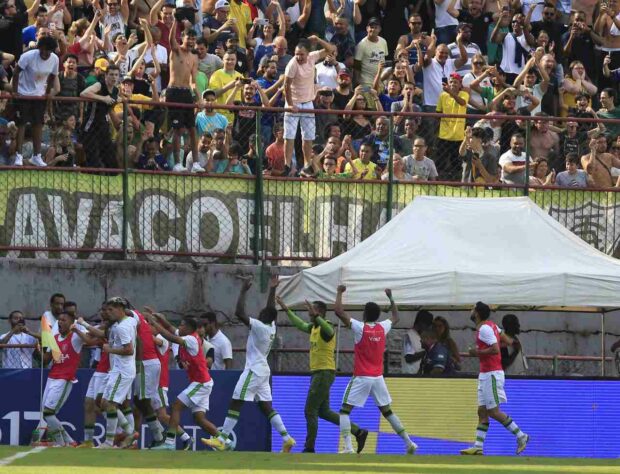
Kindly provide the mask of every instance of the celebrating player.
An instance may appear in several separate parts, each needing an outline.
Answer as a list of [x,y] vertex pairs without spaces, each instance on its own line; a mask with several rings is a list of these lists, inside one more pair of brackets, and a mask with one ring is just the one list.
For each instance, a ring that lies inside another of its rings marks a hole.
[[111,367],[102,399],[102,406],[106,414],[106,441],[98,447],[102,449],[108,449],[113,447],[113,443],[119,421],[123,425],[127,423],[127,419],[120,409],[124,402],[131,394],[131,389],[136,373],[136,359],[137,319],[127,316],[126,312],[128,308],[127,301],[123,298],[115,297],[106,301],[106,309],[111,325],[108,338],[109,343],[102,345],[102,351],[109,354]]
[[[43,400],[43,416],[48,426],[48,436],[54,440],[55,446],[76,446],[77,444],[64,429],[60,421],[56,416],[69,397],[80,361],[82,348],[85,341],[89,341],[88,337],[77,330],[74,324],[74,318],[68,314],[63,312],[58,317],[58,332],[54,336],[61,352],[60,360],[53,362],[44,391]],[[44,355],[44,365],[48,364],[52,356],[51,351]]]
[[351,428],[350,413],[354,407],[363,407],[369,395],[373,397],[382,414],[390,424],[395,432],[405,441],[407,454],[414,454],[418,446],[411,439],[397,416],[393,413],[390,405],[392,401],[383,377],[383,359],[386,343],[386,336],[391,329],[399,320],[398,309],[392,297],[392,291],[386,288],[385,292],[391,304],[391,318],[377,323],[381,312],[380,307],[374,302],[366,303],[363,314],[363,322],[353,319],[344,311],[342,299],[346,288],[343,284],[337,287],[337,297],[335,305],[335,312],[337,316],[345,325],[353,330],[355,340],[354,355],[354,372],[345,392],[340,413],[340,431],[344,439],[345,446],[341,453],[354,453],[351,440]]
[[488,305],[478,301],[471,312],[471,319],[476,325],[476,348],[470,348],[470,355],[480,358],[480,372],[478,380],[478,412],[479,422],[476,432],[476,438],[474,446],[460,451],[464,455],[482,455],[484,442],[489,428],[489,418],[495,419],[517,437],[517,448],[516,453],[520,454],[526,447],[529,440],[529,435],[523,433],[511,417],[500,410],[500,403],[505,403],[507,399],[504,389],[504,374],[501,361],[500,340],[500,332],[496,324],[489,320],[491,311]]
[[[287,314],[290,321],[298,329],[310,335],[310,359],[311,381],[305,407],[307,430],[304,452],[311,453],[315,452],[315,442],[317,434],[319,417],[334,424],[339,425],[340,420],[339,415],[330,409],[329,402],[330,390],[335,378],[335,360],[334,356],[335,344],[334,330],[332,324],[326,320],[326,304],[321,301],[316,301],[311,304],[306,300],[306,304],[311,322],[306,323],[283,303],[282,299],[276,296],[276,301]],[[351,423],[351,433],[355,436],[357,443],[357,452],[359,453],[363,450],[369,431],[360,428],[355,424]]]
[[247,293],[252,284],[251,277],[239,277],[243,282],[236,307],[235,314],[249,329],[249,335],[246,348],[246,361],[245,368],[234,390],[233,396],[223,428],[219,435],[210,439],[200,439],[204,444],[221,451],[230,449],[229,437],[238,421],[240,412],[244,401],[258,401],[260,408],[269,420],[272,426],[282,437],[283,441],[282,452],[290,452],[297,442],[289,435],[280,416],[272,407],[272,395],[269,381],[271,372],[267,359],[276,331],[277,310],[275,308],[275,291],[279,283],[278,275],[271,277],[269,294],[266,307],[261,310],[257,319],[248,317],[245,311],[245,301]]
[[[180,393],[173,406],[169,422],[165,443],[151,448],[155,450],[176,450],[176,437],[182,411],[187,408],[191,409],[195,420],[203,429],[213,436],[217,436],[217,428],[206,417],[209,407],[209,398],[213,387],[213,383],[208,370],[206,360],[202,348],[203,340],[197,333],[197,323],[195,319],[187,317],[183,319],[178,329],[178,335],[174,335],[175,329],[159,313],[146,313],[147,317],[161,336],[171,342],[179,345],[179,358],[180,362],[186,370],[190,383],[186,389]],[[164,329],[164,325],[170,329]]]

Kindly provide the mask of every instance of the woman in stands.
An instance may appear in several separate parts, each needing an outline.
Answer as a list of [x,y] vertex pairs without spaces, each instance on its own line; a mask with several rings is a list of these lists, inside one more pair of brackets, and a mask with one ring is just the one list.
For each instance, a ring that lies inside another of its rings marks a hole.
[[555,178],[556,174],[554,170],[549,171],[548,159],[540,157],[534,160],[529,182],[531,185],[546,186],[553,185],[555,182]]
[[[353,140],[361,140],[372,133],[372,124],[367,116],[359,114],[346,115],[343,125],[344,130],[346,135],[351,135]],[[371,110],[367,98],[363,95],[362,86],[357,86],[351,99],[345,107],[345,110],[364,111]],[[382,107],[377,93],[374,89],[369,89],[369,95],[372,95],[375,105],[376,111],[382,111]]]
[[443,316],[436,316],[433,321],[433,329],[437,335],[438,341],[442,342],[449,350],[452,362],[456,371],[460,370],[461,359],[457,344],[450,335],[450,327],[448,322]]

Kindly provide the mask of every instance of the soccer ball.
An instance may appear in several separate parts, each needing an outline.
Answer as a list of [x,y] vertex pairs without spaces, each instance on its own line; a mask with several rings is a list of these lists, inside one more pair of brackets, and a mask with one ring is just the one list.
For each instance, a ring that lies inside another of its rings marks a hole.
[[[236,435],[234,431],[233,430],[229,436],[229,450],[233,451],[236,449],[236,445],[237,441]],[[222,431],[223,429],[223,427],[217,427],[218,431]]]

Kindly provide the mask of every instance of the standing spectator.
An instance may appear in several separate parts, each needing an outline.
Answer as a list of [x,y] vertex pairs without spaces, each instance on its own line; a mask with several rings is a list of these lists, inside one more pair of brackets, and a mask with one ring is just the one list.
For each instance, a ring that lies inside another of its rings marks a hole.
[[[277,37],[282,37],[284,34],[284,28],[280,28],[276,36],[274,25],[270,22],[263,25],[258,36],[254,38],[248,38],[247,41],[248,45],[252,47],[254,51],[254,57],[253,62],[255,72],[261,63],[261,59],[266,56],[270,58],[275,52],[274,39]],[[278,15],[280,24],[284,24],[284,14],[278,2],[271,2],[277,5],[278,11]],[[258,19],[255,19],[252,27],[249,33],[253,34],[258,24]]]
[[[237,58],[235,52],[226,52],[223,58],[223,68],[218,70],[213,73],[209,81],[209,89],[213,90],[215,94],[217,104],[224,104],[227,102],[229,91],[234,88],[238,80],[244,76],[235,70]],[[232,112],[228,110],[222,110],[221,112],[230,124],[233,121],[234,117]],[[234,99],[239,101],[240,97],[240,89],[237,89]]]
[[[467,55],[467,62],[457,69],[457,73],[462,76],[468,73],[472,70],[472,61],[475,55],[481,54],[481,48],[476,43],[472,41],[472,25],[465,23],[460,23],[458,26],[457,32],[460,36],[462,44],[466,51]],[[453,59],[460,59],[460,46],[456,41],[448,45],[450,52],[450,57]]]
[[292,164],[292,158],[294,147],[294,143],[298,127],[301,127],[301,132],[303,143],[303,161],[297,160],[299,165],[305,162],[309,167],[311,163],[311,148],[316,134],[314,115],[301,112],[307,109],[314,109],[313,101],[315,96],[314,87],[314,66],[316,62],[325,58],[328,53],[335,54],[335,48],[330,44],[312,35],[308,40],[318,42],[323,49],[309,53],[309,44],[301,41],[295,49],[295,56],[286,67],[284,84],[286,104],[293,112],[286,112],[284,118],[286,150],[285,158],[287,174],[294,175],[296,171]]
[[565,32],[560,43],[563,47],[563,56],[566,62],[570,64],[573,60],[579,60],[583,62],[587,75],[593,78],[598,77],[598,67],[595,66],[595,60],[596,54],[594,54],[595,46],[599,46],[603,44],[603,39],[587,24],[585,19],[586,15],[581,11],[571,11],[569,31]]
[[405,168],[405,172],[411,175],[414,181],[433,181],[438,179],[438,173],[434,161],[426,156],[427,147],[424,138],[419,137],[414,140],[413,147],[413,154],[410,155],[403,158]]
[[474,182],[491,184],[497,182],[498,178],[497,173],[497,166],[499,155],[499,147],[492,144],[493,132],[489,128],[467,127],[465,131],[465,137],[459,149],[459,155],[463,162],[463,173],[461,181],[468,183]]
[[[422,18],[419,13],[410,13],[408,25],[409,23],[410,32],[407,34],[400,37],[398,41],[397,50],[403,50],[407,51],[410,64],[417,64],[423,59],[418,57],[418,49],[417,44],[420,43],[420,49],[422,53],[426,53],[427,49],[431,42],[431,38],[424,32],[422,27],[423,23]],[[416,83],[421,84],[421,81],[416,78]]]
[[[71,53],[65,56],[63,64],[63,71],[60,72],[59,77],[60,90],[58,94],[59,97],[79,97],[81,93],[86,87],[83,76],[79,74],[77,69],[78,61],[77,57]],[[80,111],[83,105],[78,102],[63,102],[60,101],[52,103],[54,112],[54,118],[60,122],[71,116],[80,117]]]
[[288,43],[285,37],[278,36],[274,41],[275,55],[271,58],[277,60],[277,70],[278,76],[283,75],[286,68],[292,57],[288,52]]
[[338,71],[344,68],[345,65],[337,62],[335,54],[328,54],[322,62],[318,62],[315,66],[315,80],[318,87],[327,87],[334,90],[337,86],[337,81]]
[[502,368],[507,375],[526,375],[528,367],[525,354],[523,353],[522,344],[518,337],[520,333],[520,323],[517,316],[513,314],[506,314],[502,320],[502,326],[504,333],[512,339],[512,347],[502,344],[500,349],[502,362]]
[[82,127],[81,140],[84,146],[87,159],[87,167],[104,168],[118,168],[117,158],[112,151],[114,149],[110,134],[109,115],[118,98],[119,90],[117,86],[119,79],[119,68],[115,65],[109,65],[104,77],[85,89],[79,96],[95,100],[86,103]]
[[0,4],[0,42],[3,51],[12,55],[18,60],[23,51],[22,30],[28,23],[28,16],[26,7],[23,0],[7,0]]
[[[514,86],[517,90],[522,91],[526,90],[540,102],[548,90],[549,84],[549,77],[545,69],[538,63],[535,56],[528,60],[523,70],[517,77],[514,82]],[[521,93],[517,97],[516,108],[520,109],[531,105],[529,98]],[[531,110],[532,114],[536,115],[542,111],[540,103],[535,108]],[[542,80],[537,83],[538,75],[534,69],[535,65]]]
[[100,25],[102,34],[106,28],[111,38],[113,38],[120,33],[125,35],[129,17],[129,0],[106,0]]
[[201,315],[201,320],[205,320],[205,329],[208,340],[214,347],[215,356],[212,368],[214,370],[228,370],[232,369],[233,359],[233,352],[232,345],[228,337],[222,332],[215,313],[211,311]]
[[265,156],[267,160],[267,164],[268,168],[266,174],[273,176],[282,176],[287,174],[285,156],[285,149],[284,128],[281,123],[276,123],[273,128],[273,133],[275,141],[268,146],[265,151]]
[[480,52],[483,56],[487,54],[487,38],[489,26],[494,20],[492,12],[483,12],[484,2],[481,0],[468,0],[466,9],[456,9],[457,0],[450,0],[447,12],[461,23],[463,23],[471,25],[471,41],[480,47]]
[[[411,82],[405,82],[402,91],[402,99],[391,103],[389,110],[393,113],[408,112],[421,112],[422,109],[414,102],[416,93],[416,86]],[[400,131],[404,130],[403,125],[409,117],[406,119],[404,115],[398,115],[394,117],[393,121]],[[412,119],[417,121],[418,119]],[[416,123],[416,129],[417,127],[417,122]]]
[[75,148],[72,142],[72,135],[70,130],[65,127],[59,127],[54,132],[51,146],[48,147],[45,159],[47,166],[60,167],[73,167],[77,164]]
[[[450,15],[448,9],[451,5],[450,0],[434,0],[435,6],[435,34],[437,37],[439,44],[448,44],[455,40],[457,33],[457,27],[458,23],[457,19]],[[461,7],[461,1],[457,0],[453,8],[460,9]]]
[[447,320],[441,316],[436,316],[433,322],[433,330],[437,336],[438,341],[444,344],[448,351],[452,366],[455,370],[460,371],[461,357],[456,343],[450,334],[450,326]]
[[[369,135],[363,140],[374,145],[375,155],[372,161],[377,164],[381,172],[387,166],[390,155],[390,124],[387,117],[378,117],[375,122],[375,131]],[[399,136],[393,135],[392,140],[393,152],[402,156],[403,150],[403,146]]]
[[612,176],[611,171],[612,167],[620,168],[620,159],[616,158],[613,154],[606,153],[607,145],[606,137],[601,133],[594,133],[589,143],[590,153],[582,156],[581,161],[582,168],[586,171],[589,177],[593,181],[595,187],[602,188],[610,188],[616,183]]
[[468,88],[470,95],[467,107],[467,114],[479,114],[488,112],[488,105],[492,99],[493,89],[493,85],[489,77],[493,71],[491,67],[484,69],[486,62],[482,54],[476,54],[472,59],[472,70],[464,75],[462,84],[464,88]]
[[352,80],[351,75],[348,69],[340,69],[338,73],[337,80],[337,86],[334,90],[334,108],[341,110],[344,110],[347,104],[353,96],[352,84]]
[[546,186],[553,185],[555,180],[555,170],[551,170],[549,173],[549,165],[547,159],[543,157],[538,157],[533,161],[531,171],[529,178],[529,184],[537,186]]
[[[285,13],[285,38],[287,41],[288,47],[290,52],[294,52],[301,39],[306,36],[306,28],[308,20],[310,17],[312,9],[312,2],[304,2],[304,7],[300,15],[295,22],[293,21],[288,13]],[[283,28],[281,24],[279,28]]]
[[35,23],[29,26],[25,27],[22,31],[22,39],[24,47],[28,48],[31,42],[35,42],[36,40],[35,36],[38,29],[42,27],[48,27],[48,14],[47,9],[43,6],[39,6],[36,12]]
[[578,122],[568,121],[566,124],[566,128],[560,135],[559,153],[556,157],[556,159],[551,161],[552,167],[559,169],[563,169],[565,166],[565,159],[569,153],[575,153],[580,157],[583,153],[584,145],[582,136],[580,137],[578,129]]
[[[280,93],[273,104],[271,99],[278,95],[278,90],[281,90],[284,80],[284,75],[278,77],[277,68],[277,62],[265,57],[261,62],[263,65],[263,74],[256,82],[270,100],[270,102],[267,105],[271,106],[284,107],[284,101]],[[270,113],[263,113],[261,117],[261,132],[263,143],[269,143],[272,137],[273,127],[277,116],[282,114]]]
[[506,79],[509,84],[513,84],[518,74],[522,69],[526,62],[529,54],[529,48],[534,46],[536,42],[535,38],[530,32],[528,28],[524,28],[524,18],[522,14],[518,14],[513,15],[511,25],[512,31],[505,33],[500,31],[501,23],[509,18],[510,12],[503,10],[500,19],[496,24],[491,37],[491,41],[496,44],[502,45],[502,59],[500,67],[506,74]]
[[[534,127],[531,131],[530,140],[531,154],[536,157],[544,157],[549,159],[553,159],[558,155],[560,139],[558,134],[550,129],[550,122],[546,120],[536,120],[534,123]],[[543,111],[535,115],[537,117],[549,117]]]
[[451,358],[450,360],[449,351],[445,344],[438,339],[438,336],[434,330],[427,330],[421,335],[422,345],[425,350],[425,356],[422,362],[421,372],[425,375],[438,375],[449,374],[454,371]]
[[[324,144],[327,138],[328,138],[325,133],[329,126],[336,124],[338,121],[338,116],[334,113],[319,113],[315,115],[316,129],[318,133],[315,139],[315,144]],[[317,94],[314,108],[318,110],[332,111],[337,112],[333,108],[334,95],[332,89],[328,87],[322,87],[317,92]]]
[[[159,42],[166,50],[168,54],[170,50],[169,34],[173,24],[175,7],[174,2],[170,3],[165,3],[169,0],[158,0],[153,6],[150,11],[148,19],[151,26],[158,28],[161,34]],[[211,43],[209,35],[210,30],[205,31],[203,28],[203,36]],[[177,30],[175,35],[177,42],[181,42],[181,31]],[[216,11],[216,18],[217,16],[217,9]]]
[[159,146],[158,139],[154,137],[149,137],[144,145],[144,151],[140,156],[136,167],[141,170],[162,171],[170,171],[171,169],[168,162],[159,151]]
[[334,21],[334,28],[335,32],[333,36],[331,37],[330,42],[336,46],[337,50],[337,54],[336,58],[337,62],[342,63],[348,68],[354,68],[354,60],[356,44],[354,42],[349,30],[349,22],[345,17],[339,16]]
[[206,89],[212,74],[217,70],[223,67],[222,59],[217,55],[209,53],[206,40],[203,38],[198,38],[196,41],[196,52],[198,60],[198,70],[197,83],[201,83],[203,86],[199,93],[202,93]]
[[202,136],[205,133],[213,134],[217,128],[226,129],[229,123],[227,119],[223,114],[216,112],[214,106],[216,103],[216,96],[215,91],[211,89],[206,89],[202,96],[205,107],[196,116],[195,123],[197,134]]
[[568,115],[568,110],[576,105],[576,99],[577,95],[584,93],[588,94],[590,96],[595,96],[598,90],[597,86],[593,84],[588,76],[587,76],[584,64],[580,60],[575,60],[568,66],[569,72],[564,79],[562,86],[564,90],[562,97],[562,107],[560,111],[561,116],[565,116]]
[[358,43],[355,51],[354,72],[354,79],[356,83],[365,86],[371,87],[373,84],[378,65],[384,62],[389,53],[386,40],[378,35],[381,31],[380,21],[376,18],[372,18],[368,21],[367,28],[367,36]]
[[95,33],[96,28],[101,18],[101,12],[97,9],[91,22],[84,18],[74,21],[69,30],[69,37],[72,43],[68,48],[68,52],[74,54],[78,57],[78,65],[80,73],[84,73],[91,69],[94,61],[95,50],[104,45],[97,37]]
[[[465,128],[465,118],[445,118],[441,117],[440,123],[438,139],[436,143],[435,154],[435,163],[440,167],[438,171],[444,180],[456,180],[460,178],[461,172],[460,167],[457,166],[458,152],[460,145],[464,138]],[[444,90],[439,97],[436,111],[445,114],[455,114],[460,115],[466,113],[466,108],[469,98],[469,93],[462,89],[462,77],[456,73],[451,74],[447,85],[444,85]]]
[[[241,0],[230,0],[229,5],[229,18],[233,20],[239,40],[239,46],[244,49],[246,49],[246,40],[248,32],[252,25],[252,21],[250,8]],[[218,0],[218,2],[222,0]]]
[[21,56],[17,64],[13,77],[13,90],[20,96],[29,97],[33,99],[16,99],[15,103],[16,115],[16,123],[18,127],[17,145],[14,166],[23,166],[22,147],[24,140],[25,128],[27,123],[31,124],[33,143],[33,155],[29,163],[36,166],[46,166],[41,154],[42,131],[47,101],[34,99],[49,95],[55,95],[58,91],[57,86],[59,69],[59,59],[53,51],[57,48],[57,41],[50,37],[42,37],[37,44],[37,49],[28,51]]
[[[120,73],[123,77],[128,74],[131,68],[131,58],[129,54],[129,42],[123,33],[117,33],[115,37],[113,37],[114,51],[109,53],[108,56],[110,62],[119,66]],[[135,35],[132,39],[138,40]]]
[[426,352],[422,347],[421,334],[430,329],[433,321],[433,314],[426,310],[421,310],[417,312],[413,327],[406,332],[403,338],[403,352],[402,373],[409,374],[418,374],[420,370],[420,364]]
[[404,122],[404,134],[400,135],[399,137],[402,143],[403,151],[403,155],[408,155],[413,153],[413,145],[414,141],[418,138],[417,132],[419,125],[419,118],[407,117]]
[[58,330],[57,320],[59,316],[63,313],[64,309],[64,305],[66,300],[64,295],[60,293],[54,293],[50,299],[50,309],[45,311],[42,316],[46,321],[52,330],[53,334],[57,334]]
[[523,152],[525,141],[522,135],[518,133],[512,135],[510,142],[510,149],[500,156],[499,163],[501,170],[501,181],[506,184],[523,185],[525,184],[525,167],[528,166],[525,155]]
[[[601,107],[597,114],[599,118],[616,119],[620,119],[620,108],[615,103],[617,99],[617,91],[611,88],[604,88],[600,94],[600,101]],[[606,133],[612,137],[620,136],[620,124],[616,123],[605,123]]]
[[[563,22],[558,19],[558,12],[554,3],[547,2],[543,5],[542,20],[531,22],[531,33],[534,37],[538,37],[541,31],[546,32],[549,37],[549,44],[554,47],[549,52],[553,53],[558,61],[562,62],[564,49],[562,39],[566,29]],[[527,16],[525,26],[527,27]]]
[[6,333],[0,336],[0,345],[6,344],[17,345],[32,345],[32,347],[25,347],[2,349],[1,353],[2,359],[1,367],[4,369],[30,369],[33,365],[33,352],[40,339],[40,335],[32,332],[28,328],[25,323],[24,314],[20,311],[12,311],[9,315],[10,330]]
[[210,146],[212,141],[212,134],[208,132],[201,133],[201,136],[198,145],[198,153],[197,158],[192,154],[194,153],[190,151],[186,159],[186,168],[192,173],[203,173],[208,171],[210,166],[210,162],[211,150]]
[[[244,78],[236,81],[235,86],[229,96],[227,105],[233,105],[248,107],[253,107],[268,106],[269,100],[256,81]],[[234,111],[233,134],[233,139],[242,147],[242,155],[248,151],[248,141],[249,137],[256,126],[256,110],[248,108]],[[242,89],[241,100],[233,100],[237,95],[238,89]],[[259,100],[255,99],[258,94]]]

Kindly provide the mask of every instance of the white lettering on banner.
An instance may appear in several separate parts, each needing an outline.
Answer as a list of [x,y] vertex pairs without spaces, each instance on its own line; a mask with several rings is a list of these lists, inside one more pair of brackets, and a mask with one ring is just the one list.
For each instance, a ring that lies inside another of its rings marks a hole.
[[[47,236],[41,213],[38,206],[36,195],[31,193],[20,195],[15,210],[15,218],[13,232],[10,245],[17,247],[47,247]],[[10,251],[6,257],[15,258],[19,256],[20,251]],[[47,252],[36,252],[36,258],[47,259]]]
[[[319,237],[317,252],[317,257],[327,258],[331,257],[333,253],[333,245],[337,243],[343,243],[347,245],[343,252],[352,248],[361,240],[361,226],[363,218],[363,210],[364,206],[362,204],[350,203],[346,206],[347,216],[345,225],[336,223],[335,218],[341,216],[342,202],[337,202],[328,201],[322,203],[319,207],[319,215],[316,216],[316,226],[318,227]],[[340,222],[345,219],[339,219]]]
[[[101,213],[99,221],[99,231],[95,245],[96,248],[122,248],[122,228],[123,210],[122,201],[110,200]],[[98,252],[90,255],[88,259],[102,260],[103,254]],[[90,217],[96,217],[96,212],[95,215]]]
[[[20,433],[21,419],[19,411],[11,411],[2,417],[3,420],[9,420],[9,445],[19,445]],[[26,421],[39,421],[40,417],[40,411],[24,411],[23,414],[23,419]],[[2,441],[2,433],[0,430],[0,444]]]
[[[255,222],[254,205],[254,200],[241,198],[236,199],[237,207],[237,216],[239,232],[237,250],[236,255],[252,255],[254,247],[254,226]],[[243,263],[246,259],[236,259],[237,263]]]
[[[73,232],[69,231],[70,227],[68,211],[65,207],[63,197],[59,195],[48,195],[48,199],[53,220],[58,238],[58,246],[65,248],[78,248],[83,247],[89,226],[82,223],[88,223],[93,207],[93,200],[88,198],[82,199],[78,198],[77,217],[73,226]],[[78,256],[78,252],[61,252],[61,259],[76,259]]]
[[278,211],[278,223],[277,227],[278,231],[277,239],[279,255],[286,256],[311,258],[312,252],[295,251],[297,248],[301,248],[301,243],[295,239],[304,233],[299,231],[303,228],[303,222],[298,212],[299,206],[295,202],[289,201],[279,202]]
[[[157,194],[145,197],[141,203],[138,215],[138,220],[141,224],[140,229],[140,237],[143,249],[149,250],[178,252],[182,242],[170,235],[169,231],[166,232],[168,236],[166,243],[162,246],[158,245],[153,226],[157,214],[161,214],[165,216],[167,220],[163,227],[166,228],[170,225],[170,221],[180,217],[175,204],[171,198]],[[164,262],[173,259],[174,255],[147,254],[147,258],[152,261]],[[157,230],[161,230],[162,225],[159,225]],[[160,241],[163,240],[161,233],[160,234]]]
[[[186,214],[186,244],[188,252],[205,253],[226,253],[232,243],[235,226],[233,219],[225,203],[214,197],[201,197],[193,201]],[[202,232],[203,216],[210,215],[216,219],[218,228],[217,233],[213,232],[209,232],[210,235],[217,235],[217,241],[209,247],[203,244]],[[191,259],[198,263],[208,263],[217,259],[209,257],[201,257],[193,256]]]

